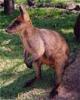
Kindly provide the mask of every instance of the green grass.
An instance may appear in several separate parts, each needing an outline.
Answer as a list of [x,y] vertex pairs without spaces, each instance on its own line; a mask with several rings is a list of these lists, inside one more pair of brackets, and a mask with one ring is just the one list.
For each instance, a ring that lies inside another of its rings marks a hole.
[[[51,0],[51,3],[55,4],[58,3],[64,3],[71,2],[71,0]],[[27,0],[14,0],[18,3],[27,3]],[[49,0],[36,0],[34,1],[38,3],[43,2],[47,2],[46,3],[48,2],[49,4]],[[80,3],[80,0],[74,0],[74,2],[79,3]],[[40,1],[41,2],[39,2],[39,1]]]
[[16,3],[26,3],[27,0],[16,0]]
[[[33,89],[34,88],[32,87],[45,89],[51,87],[52,85],[51,78],[52,80],[53,71],[47,67],[43,65],[42,72],[43,79],[42,80],[34,84],[34,86],[27,88],[23,88],[24,83],[29,79],[32,79],[30,78],[34,77],[34,70],[32,69],[33,70],[28,69],[24,63],[23,62],[23,50],[21,42],[18,36],[15,36],[7,34],[4,30],[7,26],[19,13],[20,12],[16,11],[10,16],[5,15],[1,10],[0,13],[0,88],[0,98],[3,99],[8,99],[15,98],[21,93],[25,93],[23,92],[29,91]],[[41,9],[35,8],[37,9],[29,9],[29,13],[31,17],[32,21],[34,25],[34,26],[42,28],[46,28],[58,31],[59,32],[64,36],[70,46],[71,50],[71,52],[73,52],[77,49],[80,48],[80,44],[77,44],[74,39],[73,30],[73,28],[77,15],[72,13],[64,14],[61,13],[64,11],[60,10],[51,8],[48,9],[44,8],[39,8]]]

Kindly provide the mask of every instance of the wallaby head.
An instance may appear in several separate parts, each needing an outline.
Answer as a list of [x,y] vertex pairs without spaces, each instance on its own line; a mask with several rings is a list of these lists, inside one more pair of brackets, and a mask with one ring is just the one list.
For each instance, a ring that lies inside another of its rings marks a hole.
[[7,27],[6,32],[16,34],[16,33],[20,33],[24,31],[26,30],[24,29],[31,27],[31,21],[28,13],[25,8],[21,5],[20,7],[19,5],[20,15],[16,18],[15,18],[11,24]]

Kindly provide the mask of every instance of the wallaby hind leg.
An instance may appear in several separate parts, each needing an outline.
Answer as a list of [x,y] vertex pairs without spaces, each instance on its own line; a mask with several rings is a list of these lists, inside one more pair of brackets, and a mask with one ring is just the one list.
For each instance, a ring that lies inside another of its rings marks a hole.
[[24,87],[31,86],[35,81],[40,79],[41,77],[41,64],[38,62],[34,62],[34,64],[35,76],[34,78],[30,80],[25,83]]
[[56,73],[55,78],[55,79],[54,83],[55,81],[54,86],[51,92],[50,93],[50,98],[52,98],[56,95],[58,94],[58,89],[62,81],[62,79],[64,71],[64,67],[59,65],[56,65],[55,68],[55,75]]
[[33,66],[34,65],[35,74],[36,80],[42,79],[41,78],[41,64],[38,60],[38,62],[34,62]]

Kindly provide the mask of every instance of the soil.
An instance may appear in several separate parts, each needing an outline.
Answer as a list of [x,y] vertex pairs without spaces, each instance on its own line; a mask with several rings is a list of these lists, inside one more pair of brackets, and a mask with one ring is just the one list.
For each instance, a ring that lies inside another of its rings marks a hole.
[[61,86],[60,85],[59,95],[54,98],[53,100],[80,100],[80,49],[77,54],[76,60],[69,66],[67,68],[65,71],[64,77],[63,78],[63,82]]

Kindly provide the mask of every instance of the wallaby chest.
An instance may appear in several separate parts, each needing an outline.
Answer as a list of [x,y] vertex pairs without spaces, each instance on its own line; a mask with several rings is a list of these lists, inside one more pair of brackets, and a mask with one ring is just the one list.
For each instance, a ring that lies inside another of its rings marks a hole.
[[32,51],[32,53],[35,53],[41,55],[44,53],[45,49],[44,43],[39,34],[38,33],[34,33],[32,36],[27,39],[27,44],[28,42],[29,47]]

